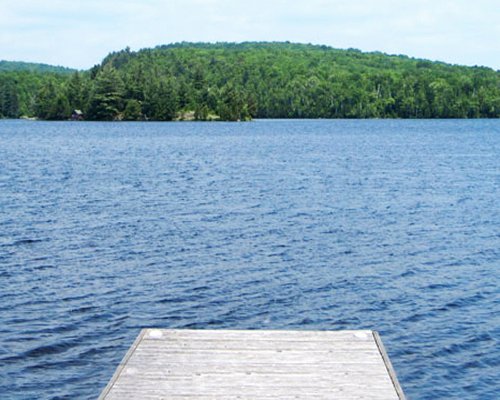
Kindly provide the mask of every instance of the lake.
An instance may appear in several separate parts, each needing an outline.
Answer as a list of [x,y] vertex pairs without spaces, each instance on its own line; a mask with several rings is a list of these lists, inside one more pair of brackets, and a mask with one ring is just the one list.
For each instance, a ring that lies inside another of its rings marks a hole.
[[5,399],[93,399],[99,395],[142,327],[235,329],[374,329],[380,333],[405,393],[411,399],[498,399],[500,354],[500,120],[323,120],[257,121],[244,123],[92,123],[16,121],[0,120],[0,392]]

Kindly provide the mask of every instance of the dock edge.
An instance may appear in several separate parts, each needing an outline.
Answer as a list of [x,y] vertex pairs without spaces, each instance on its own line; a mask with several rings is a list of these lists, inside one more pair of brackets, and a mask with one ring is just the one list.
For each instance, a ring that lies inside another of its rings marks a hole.
[[143,339],[148,329],[142,329],[137,337],[121,361],[118,367],[106,386],[102,391],[97,400],[104,400],[114,385],[117,381],[128,361],[136,349]]
[[405,396],[394,369],[380,337],[377,331],[372,330],[372,333],[376,344],[382,357],[388,373],[392,381],[394,387],[400,400],[407,400]]

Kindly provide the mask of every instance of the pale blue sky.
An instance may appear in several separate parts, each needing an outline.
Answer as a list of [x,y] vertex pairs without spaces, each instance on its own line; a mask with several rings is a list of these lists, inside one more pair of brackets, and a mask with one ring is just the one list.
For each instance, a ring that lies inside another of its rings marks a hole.
[[309,0],[303,1],[239,0],[71,0],[0,0],[0,59],[40,62],[87,69],[97,63],[110,52],[130,46],[133,50],[180,41],[286,41],[331,45],[338,48],[354,47],[366,51],[380,51],[468,65],[484,65],[500,70],[500,0]]

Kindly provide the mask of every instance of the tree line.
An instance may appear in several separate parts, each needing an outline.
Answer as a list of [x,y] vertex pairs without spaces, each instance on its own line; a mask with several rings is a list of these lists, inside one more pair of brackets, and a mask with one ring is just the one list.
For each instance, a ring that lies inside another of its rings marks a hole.
[[74,110],[81,110],[86,120],[151,120],[166,121],[180,119],[211,120],[246,120],[255,118],[500,118],[500,72],[484,67],[467,67],[379,53],[364,53],[356,49],[340,50],[325,46],[284,43],[249,43],[235,44],[180,43],[132,52],[129,48],[109,54],[101,63],[86,71],[75,71],[59,68],[0,68],[0,117],[15,118],[23,116],[49,120],[65,120],[70,118]]

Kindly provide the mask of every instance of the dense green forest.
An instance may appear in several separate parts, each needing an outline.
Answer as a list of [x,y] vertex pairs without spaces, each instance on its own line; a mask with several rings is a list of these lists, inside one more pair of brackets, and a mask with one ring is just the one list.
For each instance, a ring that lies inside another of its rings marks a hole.
[[60,66],[54,66],[46,64],[34,63],[15,61],[8,61],[0,60],[0,72],[9,71],[19,71],[42,72],[50,72],[63,73],[69,74],[77,71],[74,69],[68,68]]
[[109,54],[101,63],[86,71],[76,71],[63,68],[23,63],[0,62],[0,117],[17,118],[22,116],[53,120],[70,119],[74,110],[81,110],[85,120],[157,120],[198,119],[244,120],[256,118],[500,118],[500,72],[484,67],[467,67],[379,53],[364,53],[356,49],[340,50],[325,46],[284,43],[248,43],[237,44],[178,43],[134,52],[127,49]]

